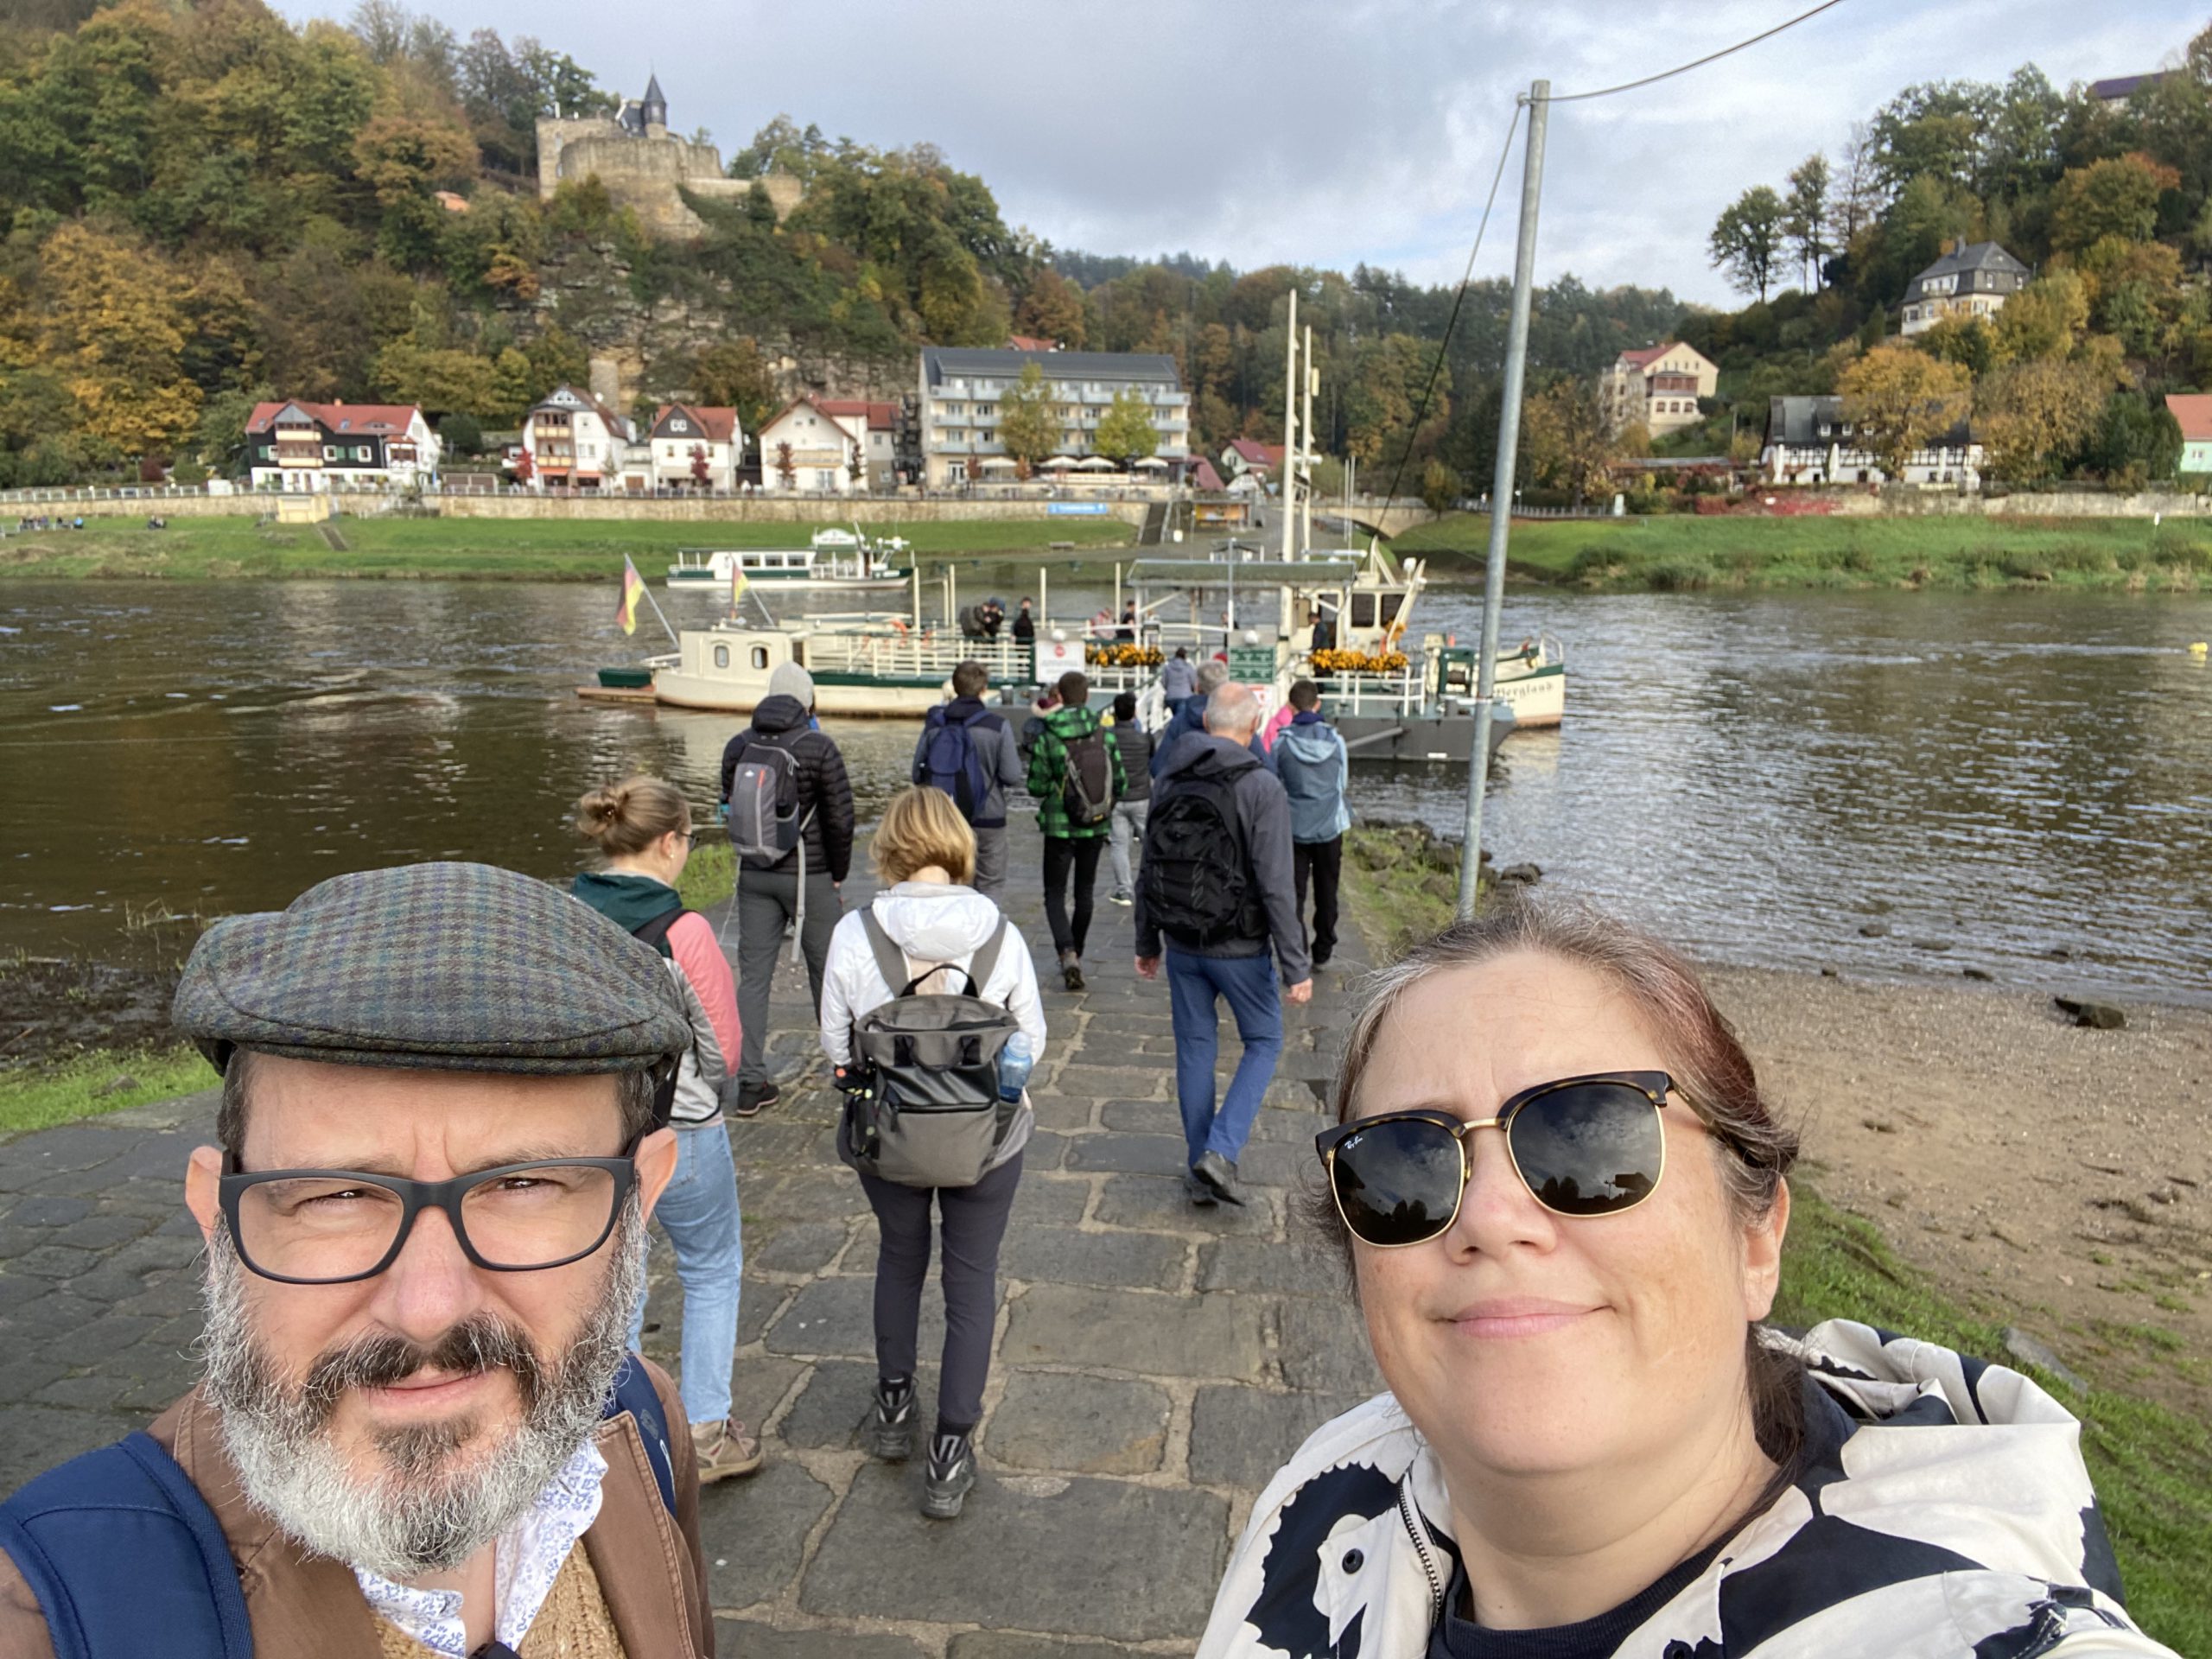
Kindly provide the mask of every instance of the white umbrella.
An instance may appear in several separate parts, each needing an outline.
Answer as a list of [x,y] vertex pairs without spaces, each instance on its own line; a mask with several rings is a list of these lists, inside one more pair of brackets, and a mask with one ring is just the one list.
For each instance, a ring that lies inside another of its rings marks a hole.
[[1134,464],[1137,468],[1166,470],[1169,465],[1167,461],[1157,456],[1146,456],[1136,461]]
[[1075,463],[1077,470],[1109,471],[1116,469],[1114,462],[1106,457],[1094,454]]
[[981,464],[984,469],[1014,469],[1017,464],[1013,459],[1003,456],[990,456],[983,458]]
[[1072,458],[1064,455],[1056,455],[1041,463],[1041,468],[1047,470],[1070,468],[1077,464]]

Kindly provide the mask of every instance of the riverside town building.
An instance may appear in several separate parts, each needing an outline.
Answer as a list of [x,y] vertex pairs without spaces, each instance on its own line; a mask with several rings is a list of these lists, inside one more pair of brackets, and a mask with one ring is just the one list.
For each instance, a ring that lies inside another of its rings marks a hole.
[[894,441],[900,415],[897,402],[801,397],[788,405],[762,427],[760,435],[760,488],[766,493],[861,493],[893,486]]
[[[1772,397],[1761,467],[1770,484],[1879,485],[1890,481],[1873,455],[1856,447],[1852,425],[1843,416],[1843,401],[1839,396]],[[1972,490],[1979,487],[1984,446],[1972,439],[1967,424],[1962,421],[1936,444],[1913,453],[1897,482]]]
[[1905,293],[1901,333],[1908,338],[1925,332],[1948,315],[1967,320],[1993,317],[2012,295],[2027,284],[2031,274],[2026,265],[1994,242],[1982,242],[1952,250],[1912,280]]
[[246,425],[246,439],[251,487],[306,493],[357,487],[406,487],[435,483],[442,445],[418,406],[289,402],[257,404]]
[[[1058,452],[1078,461],[1096,454],[1093,444],[1098,423],[1120,393],[1133,388],[1143,397],[1158,438],[1157,456],[1179,468],[1190,454],[1190,400],[1173,358],[1164,354],[929,347],[920,353],[921,439],[925,485],[934,489],[957,486],[971,479],[970,459],[982,476],[1012,480],[1014,470],[997,432],[998,399],[1033,361],[1057,403],[1062,428]],[[770,464],[764,451],[764,474]]]
[[1623,353],[1600,378],[1599,400],[1608,429],[1615,435],[1639,423],[1653,436],[1696,424],[1700,418],[1699,399],[1716,395],[1718,367],[1696,350],[1678,341]]

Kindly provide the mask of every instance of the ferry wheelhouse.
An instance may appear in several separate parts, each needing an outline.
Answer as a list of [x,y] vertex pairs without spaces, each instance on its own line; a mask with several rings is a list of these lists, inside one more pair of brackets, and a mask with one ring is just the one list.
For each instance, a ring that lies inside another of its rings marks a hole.
[[881,591],[903,588],[911,575],[905,559],[912,547],[901,537],[872,540],[854,531],[830,528],[817,531],[804,549],[682,550],[670,566],[664,585],[672,591],[695,589],[727,592],[736,575],[789,591]]

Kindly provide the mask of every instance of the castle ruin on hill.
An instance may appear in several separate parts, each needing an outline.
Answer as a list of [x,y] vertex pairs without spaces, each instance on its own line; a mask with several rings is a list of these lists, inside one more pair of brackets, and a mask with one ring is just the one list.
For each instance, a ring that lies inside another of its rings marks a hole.
[[616,206],[631,209],[651,232],[671,238],[697,236],[705,225],[683,200],[683,190],[702,198],[742,203],[756,182],[766,191],[779,222],[798,206],[804,190],[799,179],[773,172],[756,181],[727,178],[718,147],[676,137],[668,130],[666,102],[655,74],[641,99],[626,100],[613,117],[541,118],[537,124],[540,198],[551,198],[560,182],[597,176]]

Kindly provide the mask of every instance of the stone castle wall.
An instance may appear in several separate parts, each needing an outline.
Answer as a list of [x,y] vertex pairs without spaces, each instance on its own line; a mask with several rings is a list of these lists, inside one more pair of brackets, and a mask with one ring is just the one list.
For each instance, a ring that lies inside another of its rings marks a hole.
[[[656,125],[639,137],[607,118],[545,118],[537,123],[540,198],[550,198],[561,181],[597,176],[616,206],[631,209],[648,230],[663,237],[688,238],[702,234],[706,226],[681,199],[684,190],[703,198],[743,203],[754,181],[726,179],[718,147],[677,137]],[[781,222],[804,199],[804,186],[798,179],[779,173],[760,180]]]

